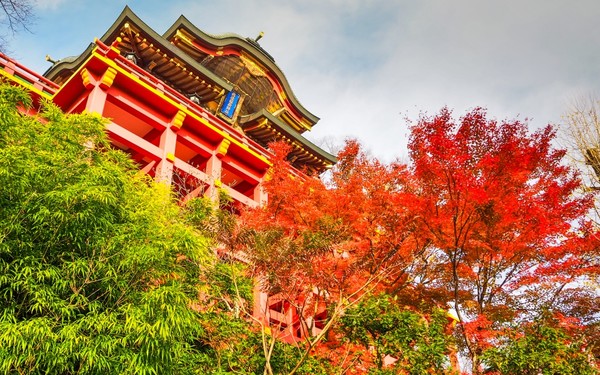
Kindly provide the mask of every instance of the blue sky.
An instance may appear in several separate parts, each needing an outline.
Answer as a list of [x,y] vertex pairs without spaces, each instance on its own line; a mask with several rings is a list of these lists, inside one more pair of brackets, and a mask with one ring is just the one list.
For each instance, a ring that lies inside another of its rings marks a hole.
[[274,58],[286,75],[298,99],[321,119],[308,137],[317,143],[339,144],[347,137],[358,138],[374,155],[388,161],[397,157],[405,160],[408,129],[406,119],[416,120],[420,112],[435,113],[444,106],[451,108],[457,117],[476,106],[486,107],[490,116],[498,119],[529,118],[531,128],[560,123],[562,115],[576,97],[597,92],[600,84],[600,2],[593,0],[562,1],[554,0],[315,0],[275,1],[271,0],[173,1],[138,0],[130,1],[38,0],[35,10],[36,18],[30,33],[22,32],[8,38],[10,55],[40,73],[50,66],[44,59],[46,53],[56,59],[79,54],[94,38],[102,35],[126,5],[157,32],[162,33],[182,14],[204,31],[213,34],[232,32],[253,38],[261,31],[266,32],[260,43]]

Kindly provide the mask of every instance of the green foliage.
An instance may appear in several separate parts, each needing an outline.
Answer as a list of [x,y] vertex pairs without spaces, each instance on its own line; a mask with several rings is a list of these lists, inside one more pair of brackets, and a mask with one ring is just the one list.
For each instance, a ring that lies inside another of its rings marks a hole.
[[498,338],[500,344],[495,347],[490,348],[484,352],[483,361],[487,368],[487,373],[495,374],[552,375],[592,375],[600,373],[599,369],[593,364],[588,348],[584,344],[562,327],[558,319],[546,314],[532,323],[513,328],[504,335]]
[[209,261],[206,241],[181,220],[179,207],[173,203],[168,188],[137,176],[135,167],[125,154],[110,149],[101,117],[91,115],[65,115],[51,105],[46,105],[39,118],[23,115],[17,109],[18,105],[29,105],[28,95],[15,87],[0,86],[0,257],[0,373],[57,374],[107,374],[116,373],[145,374],[189,373],[193,370],[187,363],[200,352],[195,342],[204,332],[197,313],[189,307],[197,295],[201,266]]
[[[377,368],[372,369],[370,373],[377,374],[398,373],[415,374],[444,373],[448,363],[448,354],[451,343],[451,337],[445,334],[445,329],[448,323],[446,312],[442,310],[436,310],[427,317],[398,305],[392,297],[383,295],[366,298],[353,308],[349,309],[339,322],[347,340],[361,344],[368,349],[373,350]],[[390,367],[383,369],[384,359],[388,355],[398,360]]]
[[243,320],[235,318],[231,315],[220,311],[212,311],[201,314],[201,322],[205,330],[205,335],[200,339],[203,347],[202,354],[197,357],[194,367],[199,374],[226,374],[230,373],[243,374],[257,374],[264,365],[264,359],[262,355],[259,334],[252,330],[250,325]]
[[245,309],[252,305],[253,297],[253,281],[245,275],[245,265],[239,262],[226,262],[222,261],[215,264],[211,270],[209,276],[211,281],[209,295],[223,302],[219,307],[225,310],[229,310],[233,309],[232,305],[238,304],[240,308]]
[[[0,374],[261,374],[265,367],[262,332],[250,321],[253,284],[241,263],[219,260],[209,248],[217,244],[232,245],[244,237],[234,238],[235,219],[229,212],[220,209],[204,198],[192,200],[183,209],[174,201],[169,188],[140,175],[128,156],[111,148],[102,118],[94,115],[65,115],[48,103],[37,117],[20,114],[17,108],[30,106],[29,95],[18,88],[1,85],[0,93]],[[277,374],[292,369],[301,353],[297,347],[276,342],[270,365]],[[318,361],[308,360],[300,373],[321,373]]]
[[[234,318],[231,314],[220,312],[203,313],[201,318],[205,331],[202,341],[203,346],[203,354],[197,357],[194,367],[199,374],[264,374],[266,364],[261,333],[243,320]],[[274,374],[287,374],[295,365],[302,354],[303,348],[281,342],[276,340],[270,362]],[[327,364],[311,357],[299,368],[298,374],[325,374],[330,373]],[[272,336],[266,336],[271,340]]]

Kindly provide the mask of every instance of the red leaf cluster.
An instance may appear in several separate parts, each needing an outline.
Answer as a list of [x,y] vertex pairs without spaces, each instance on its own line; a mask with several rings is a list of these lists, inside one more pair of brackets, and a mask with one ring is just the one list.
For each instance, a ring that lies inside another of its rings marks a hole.
[[266,241],[266,250],[250,250],[259,272],[266,275],[272,288],[297,297],[318,289],[330,300],[357,298],[364,293],[382,291],[395,295],[400,303],[419,307],[451,303],[463,324],[466,346],[483,344],[487,336],[504,323],[529,314],[540,308],[557,308],[557,298],[569,285],[583,277],[599,276],[597,230],[585,219],[593,203],[591,195],[580,190],[581,184],[577,173],[563,162],[564,151],[553,148],[554,130],[549,126],[530,134],[525,123],[516,120],[500,122],[488,118],[484,109],[477,108],[455,122],[447,108],[432,117],[423,116],[411,126],[409,148],[411,164],[383,163],[365,153],[357,141],[349,141],[339,155],[339,162],[327,178],[328,183],[293,171],[287,163],[285,146],[277,143],[270,146],[276,155],[269,181],[264,185],[270,198],[266,207],[242,213],[241,224],[258,232],[278,233],[276,241]]

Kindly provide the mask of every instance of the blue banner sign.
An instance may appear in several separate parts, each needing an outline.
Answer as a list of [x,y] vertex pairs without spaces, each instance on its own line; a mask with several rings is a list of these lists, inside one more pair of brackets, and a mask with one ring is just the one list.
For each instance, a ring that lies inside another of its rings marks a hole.
[[240,98],[240,94],[233,91],[229,91],[226,95],[221,108],[220,112],[225,116],[232,119],[235,113],[236,108]]

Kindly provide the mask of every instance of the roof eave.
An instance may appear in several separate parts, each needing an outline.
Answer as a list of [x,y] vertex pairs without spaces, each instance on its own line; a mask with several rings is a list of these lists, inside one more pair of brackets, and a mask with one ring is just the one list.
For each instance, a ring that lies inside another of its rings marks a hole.
[[[159,34],[157,33],[145,23],[127,6],[125,7],[115,22],[109,28],[99,40],[107,44],[118,37],[125,23],[130,23],[155,42],[160,45],[162,50],[180,59],[187,65],[192,67],[208,79],[217,85],[229,91],[233,89],[233,85],[215,74],[182,52]],[[60,65],[60,61],[49,69],[43,75],[50,79],[66,68],[77,68],[89,55],[93,49],[94,44],[92,43],[73,63]]]
[[211,35],[206,33],[201,30],[188,20],[185,16],[181,15],[176,21],[163,35],[164,39],[169,40],[173,38],[176,34],[178,29],[183,28],[187,31],[217,48],[231,46],[236,46],[242,49],[258,60],[276,75],[283,86],[286,95],[297,110],[314,125],[319,121],[319,117],[313,114],[304,107],[299,101],[293,92],[287,79],[282,71],[271,56],[259,46],[258,47],[241,36],[234,34],[228,34],[224,36]]
[[270,122],[276,125],[279,129],[287,134],[291,138],[299,142],[305,149],[325,162],[332,165],[337,163],[338,158],[322,149],[310,141],[301,134],[296,131],[284,122],[264,109],[256,113],[246,119],[246,121],[253,121],[261,118],[265,118]]

